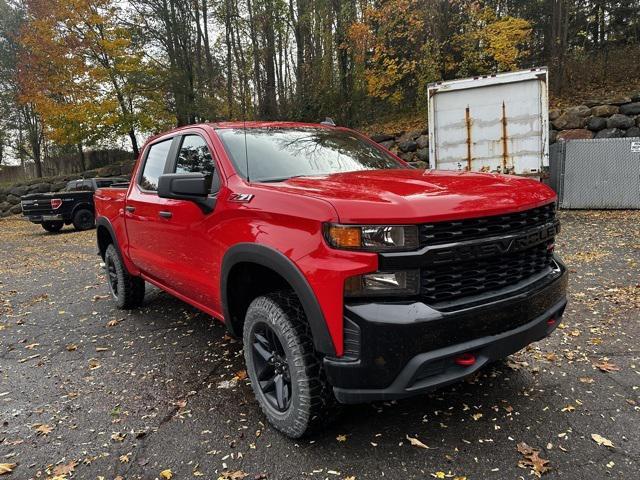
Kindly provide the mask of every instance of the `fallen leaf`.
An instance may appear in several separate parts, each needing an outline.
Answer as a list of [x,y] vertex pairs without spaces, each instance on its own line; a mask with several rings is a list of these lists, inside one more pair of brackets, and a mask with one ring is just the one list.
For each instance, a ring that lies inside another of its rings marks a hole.
[[68,462],[70,463],[57,465],[53,470],[53,474],[57,476],[64,476],[73,473],[78,463],[74,461],[73,461]]
[[0,463],[0,475],[8,474],[13,472],[12,471],[17,467],[17,464],[13,463]]
[[240,370],[235,374],[235,378],[236,378],[239,380],[243,380],[247,378],[247,374],[246,370]]
[[336,438],[337,441],[340,442],[346,442],[347,438],[348,437],[344,434],[339,434]]
[[621,370],[619,369],[621,368],[605,359],[604,359],[599,363],[595,364],[595,367],[602,371],[603,372],[607,373],[617,371]]
[[35,343],[27,345],[26,344],[25,349],[33,350],[31,349],[33,349],[40,345],[39,343]]
[[114,432],[111,436],[111,440],[115,441],[116,442],[120,442],[124,441],[126,434],[124,434],[124,435],[118,432]]
[[126,453],[128,454],[121,455],[119,458],[120,462],[123,463],[129,463],[130,459],[130,453]]
[[579,380],[582,383],[590,384],[594,383],[595,380],[593,378],[589,377],[580,377]]
[[108,327],[113,327],[117,325],[121,321],[117,319],[112,319],[105,325]]
[[406,434],[406,439],[409,440],[410,444],[413,446],[425,449],[426,449],[430,448],[425,444],[416,438],[407,436]]
[[218,476],[218,480],[242,480],[249,475],[239,469],[238,471],[223,471],[219,477]]
[[518,466],[525,469],[529,468],[534,475],[539,478],[544,474],[550,470],[549,464],[549,460],[544,459],[539,456],[539,450],[533,448],[524,442],[517,443],[517,450],[524,458],[518,462]]
[[483,415],[482,413],[477,413],[473,415],[472,414],[472,418],[476,421],[477,421],[484,416]]
[[591,438],[599,445],[603,445],[607,447],[614,448],[614,446],[612,442],[598,434],[591,434]]
[[569,404],[563,408],[562,409],[561,411],[564,412],[573,412],[575,411],[575,407],[573,405]]
[[70,352],[73,351],[77,350],[77,345],[73,344],[69,344],[66,346],[66,350]]
[[34,427],[38,435],[46,435],[50,433],[53,429],[54,428],[46,424],[36,424],[32,426]]
[[171,469],[166,469],[162,471],[159,474],[162,479],[166,480],[170,480],[173,476]]

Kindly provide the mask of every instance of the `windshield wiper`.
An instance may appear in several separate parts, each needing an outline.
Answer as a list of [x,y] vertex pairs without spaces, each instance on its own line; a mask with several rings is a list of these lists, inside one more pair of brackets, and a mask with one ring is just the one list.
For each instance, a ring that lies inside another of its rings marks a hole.
[[303,174],[299,174],[301,175],[296,175],[284,177],[276,177],[257,180],[255,180],[256,182],[263,183],[273,183],[286,181],[290,179],[304,177],[308,177],[320,175],[320,174],[315,175]]

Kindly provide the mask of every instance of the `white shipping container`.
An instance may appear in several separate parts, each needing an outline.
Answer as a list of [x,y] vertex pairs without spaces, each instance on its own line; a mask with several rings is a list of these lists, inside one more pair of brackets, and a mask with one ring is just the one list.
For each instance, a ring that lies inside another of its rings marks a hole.
[[548,75],[546,67],[529,70],[458,80],[440,82],[429,85],[428,90],[429,97],[428,114],[430,165],[437,169],[494,172],[533,176],[540,176],[544,166],[548,167],[549,148],[548,139]]

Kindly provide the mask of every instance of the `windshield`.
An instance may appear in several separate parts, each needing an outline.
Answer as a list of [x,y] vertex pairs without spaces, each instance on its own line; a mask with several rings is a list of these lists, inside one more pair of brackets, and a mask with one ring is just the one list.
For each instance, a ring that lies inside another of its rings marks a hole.
[[[238,173],[245,178],[258,182],[281,181],[298,176],[310,176],[363,170],[400,169],[408,168],[390,155],[380,150],[350,131],[321,128],[224,128],[217,131]],[[249,175],[247,175],[247,157],[249,165]]]

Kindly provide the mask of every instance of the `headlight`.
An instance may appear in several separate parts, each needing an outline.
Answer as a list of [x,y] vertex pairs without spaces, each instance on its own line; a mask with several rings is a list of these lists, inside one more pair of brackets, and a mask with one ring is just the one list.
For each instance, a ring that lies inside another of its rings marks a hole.
[[408,226],[396,225],[369,225],[359,226],[328,224],[325,228],[325,237],[330,246],[341,249],[349,249],[371,251],[400,251],[413,250],[418,248],[418,231],[417,226],[413,225]]
[[378,272],[350,277],[345,282],[344,292],[346,297],[379,296],[404,296],[417,295],[419,291],[419,270],[404,270],[406,271],[388,272]]

